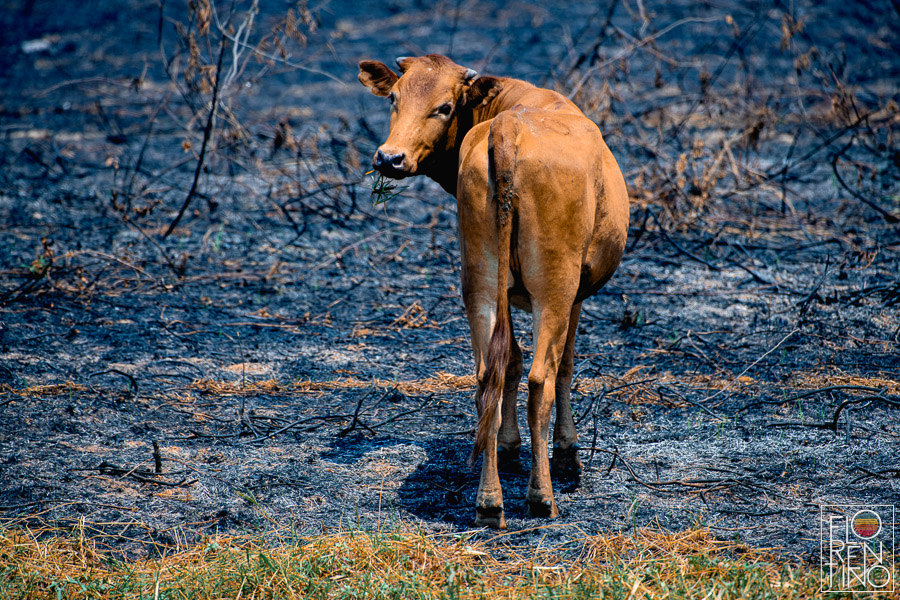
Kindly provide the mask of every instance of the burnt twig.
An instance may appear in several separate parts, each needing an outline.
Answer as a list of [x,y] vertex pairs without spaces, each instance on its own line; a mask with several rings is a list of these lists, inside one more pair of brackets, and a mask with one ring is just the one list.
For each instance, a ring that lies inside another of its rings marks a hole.
[[692,253],[684,248],[672,239],[650,207],[648,205],[647,211],[659,228],[661,233],[666,241],[667,241],[678,251],[688,257],[706,266],[710,269],[716,271],[720,270],[719,267]]
[[372,426],[366,428],[372,431],[382,426],[390,423],[402,417],[419,412],[427,406],[434,397],[433,393],[427,395],[421,404],[421,405],[416,408],[402,412]]
[[157,440],[153,440],[152,443],[153,448],[154,468],[155,473],[159,474],[162,473],[162,458],[160,448]]
[[132,389],[132,395],[137,396],[139,388],[135,377],[127,372],[117,369],[109,369],[89,374],[88,377],[91,378],[105,374],[115,374],[120,375],[128,379]]
[[[243,444],[259,443],[289,430],[297,426],[316,421],[342,420],[352,416],[348,414],[341,414],[339,415],[322,415],[303,418],[293,421],[282,427],[263,436],[241,442]],[[202,434],[195,431],[190,432],[198,437],[230,438],[235,437],[239,437],[241,433],[217,435],[218,434]]]
[[[154,473],[139,465],[127,470],[123,468],[105,461],[102,461],[98,467],[82,468],[74,468],[69,470],[78,471],[92,471],[97,470],[103,475],[109,475],[119,477],[129,477],[139,482],[165,486],[170,487],[187,487],[197,482],[197,480],[189,480],[185,477],[176,482],[169,481],[158,478],[158,474]],[[171,473],[168,475],[176,475],[181,473]]]
[[[371,388],[370,391],[361,397],[354,412],[350,425],[339,432],[338,437],[344,437],[357,429],[357,425],[369,431],[374,434],[375,430],[363,423],[359,418],[363,402],[374,392],[375,388]],[[396,385],[385,392],[376,404],[380,403],[382,400],[395,391],[397,386]]]
[[846,400],[839,405],[836,409],[831,422],[830,427],[831,431],[836,431],[839,418],[841,413],[847,406],[864,402],[873,401],[880,401],[893,406],[900,406],[900,402],[891,400],[882,395],[887,389],[883,389],[877,394],[860,398],[854,398]]
[[[865,402],[881,401],[892,406],[896,406],[900,407],[900,402],[892,400],[882,395],[886,389],[874,395],[858,398],[852,398],[844,401],[836,408],[831,420],[822,422],[783,421],[779,421],[767,424],[770,427],[790,427],[794,426],[821,429],[826,429],[834,432],[838,432],[838,426],[840,415],[848,406]],[[849,421],[847,421],[848,433],[850,426]]]
[[738,413],[753,407],[765,405],[782,405],[822,393],[841,390],[856,390],[874,393],[880,393],[879,389],[874,387],[854,385],[837,385],[835,386],[829,386],[808,391],[783,400],[763,400],[749,403],[737,410]]
[[[677,488],[688,488],[684,491],[702,494],[738,486],[742,486],[750,488],[760,488],[760,484],[750,481],[745,477],[706,478],[702,479],[685,479],[656,481],[650,482],[645,480],[638,475],[629,463],[618,451],[592,447],[591,451],[603,452],[614,457],[609,470],[610,472],[613,464],[617,461],[624,465],[633,481],[649,489],[660,492],[669,492],[678,491]],[[677,489],[665,489],[668,487],[674,487]]]
[[802,320],[808,310],[810,305],[815,298],[821,300],[818,294],[819,289],[820,289],[827,277],[830,264],[831,255],[830,254],[826,256],[826,262],[823,275],[807,296],[797,303],[799,309],[799,316]]
[[218,97],[220,89],[220,84],[222,65],[226,47],[226,38],[223,34],[218,58],[211,102],[209,113],[204,130],[202,143],[191,187],[176,217],[169,226],[163,235],[164,238],[170,235],[180,221],[189,205],[197,190],[200,175],[204,162],[208,145],[212,132],[214,120],[217,109]]
[[[858,471],[864,474],[851,482],[856,483],[869,479],[874,478],[885,480],[895,479],[900,478],[900,468],[891,468],[873,471],[858,465],[846,470],[850,472]],[[892,473],[892,477],[885,476]]]
[[747,367],[738,375],[731,380],[727,385],[714,394],[704,399],[704,403],[709,401],[731,388],[731,386],[755,366],[800,330],[795,328],[785,336],[776,344],[768,350]]
[[840,185],[850,194],[856,199],[872,208],[882,216],[887,223],[896,223],[900,222],[900,218],[867,198],[858,192],[850,188],[844,181],[840,174],[837,163],[840,158],[843,154],[853,143],[853,138],[847,145],[834,155],[831,162],[833,174]]

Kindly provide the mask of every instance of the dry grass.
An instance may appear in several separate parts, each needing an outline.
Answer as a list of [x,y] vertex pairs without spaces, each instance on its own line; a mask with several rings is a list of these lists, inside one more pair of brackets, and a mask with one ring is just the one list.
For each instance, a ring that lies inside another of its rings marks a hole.
[[[433,376],[416,380],[362,379],[351,376],[325,381],[301,380],[290,382],[279,381],[273,378],[237,381],[225,381],[208,378],[197,379],[188,386],[188,391],[210,396],[247,396],[259,394],[311,394],[342,390],[377,389],[396,389],[404,395],[444,394],[462,392],[474,393],[476,385],[475,375],[459,375],[438,371]],[[671,404],[670,399],[662,400],[655,388],[661,384],[683,384],[706,389],[721,389],[734,383],[725,378],[700,375],[687,379],[668,372],[645,378],[641,372],[642,366],[637,366],[621,376],[580,377],[575,382],[574,390],[583,394],[596,394],[606,391],[608,397],[629,404]],[[43,385],[18,388],[0,383],[0,394],[8,393],[24,397],[49,397],[89,391],[89,387],[69,381],[62,384]],[[251,376],[264,374],[268,369],[257,368],[257,363],[240,363],[226,368],[229,372]],[[890,380],[878,380],[885,382],[881,387],[889,386],[889,393],[897,393],[900,383]],[[740,377],[738,383],[746,385],[754,382],[750,377]],[[520,385],[520,393],[527,394],[527,384],[523,381]],[[828,382],[842,380],[836,376],[828,378]],[[869,378],[870,383],[861,385],[877,385]]]
[[88,390],[87,386],[81,384],[77,384],[71,381],[60,384],[39,385],[22,388],[15,388],[7,384],[0,384],[0,393],[8,393],[26,397],[42,397],[57,396],[77,392],[83,392]]
[[270,379],[258,381],[231,382],[208,379],[195,380],[190,386],[191,390],[208,395],[248,395],[260,393],[314,393],[341,390],[377,388],[382,390],[395,388],[403,394],[410,395],[433,393],[447,393],[459,391],[475,391],[475,376],[459,376],[444,372],[438,372],[433,376],[425,379],[401,381],[382,379],[363,380],[353,377],[339,378],[328,381],[301,380],[291,383],[285,383]]
[[[368,389],[396,389],[405,395],[447,394],[461,392],[475,393],[476,379],[474,375],[459,375],[438,371],[433,376],[415,380],[361,379],[351,376],[325,381],[300,380],[292,383],[286,383],[271,379],[254,381],[234,382],[206,379],[194,380],[189,389],[205,395],[236,395],[310,393],[320,393],[339,390]],[[592,377],[580,377],[575,380],[573,390],[584,395],[605,393],[606,397],[628,404],[658,404],[673,405],[672,397],[662,398],[657,390],[660,385],[684,385],[711,390],[738,387],[756,383],[751,377],[740,377],[735,380],[720,376],[698,375],[688,378],[668,372],[650,375],[644,373],[646,365],[639,365],[620,376],[608,375]],[[527,394],[527,385],[523,379],[519,389],[521,394]]]
[[[188,387],[187,394],[176,394],[175,399],[189,403],[196,400],[191,391],[206,396],[251,396],[259,394],[318,394],[335,391],[370,389],[390,390],[395,389],[406,396],[418,396],[430,394],[474,393],[476,385],[475,375],[459,375],[438,371],[433,376],[416,380],[361,379],[351,375],[326,381],[300,380],[293,382],[279,381],[273,378],[237,381],[225,381],[208,378],[195,380]],[[659,386],[683,386],[707,390],[737,389],[756,386],[758,382],[751,377],[743,376],[736,378],[714,375],[677,376],[669,372],[646,375],[641,371],[646,367],[640,365],[619,376],[578,377],[573,390],[583,395],[605,394],[605,397],[630,405],[659,404],[671,406],[679,403],[671,395],[661,396],[658,390]],[[884,377],[852,375],[815,370],[795,373],[791,387],[797,390],[809,390],[835,386],[854,386],[883,390],[889,395],[900,395],[900,381]],[[88,386],[68,381],[62,384],[42,385],[19,388],[0,384],[0,394],[10,394],[31,398],[49,397],[90,391]],[[849,394],[865,394],[865,389],[848,389]],[[527,394],[527,385],[523,382],[520,386],[520,394]],[[226,369],[240,374],[237,365]],[[246,374],[253,375],[258,373],[249,367]]]
[[[900,395],[900,380],[885,377],[873,376],[852,375],[840,373],[824,374],[820,371],[806,371],[795,374],[795,380],[799,389],[816,389],[833,386],[856,386],[880,390],[889,395]],[[849,390],[848,393],[855,394],[865,394],[866,390]]]
[[781,562],[766,550],[751,549],[741,544],[715,539],[707,530],[697,529],[676,533],[644,528],[633,533],[594,536],[572,541],[573,551],[537,549],[519,550],[509,544],[515,534],[503,534],[477,542],[464,534],[451,536],[428,535],[404,528],[377,532],[344,531],[310,537],[279,537],[275,543],[258,538],[211,538],[193,547],[172,549],[159,558],[127,559],[99,550],[94,540],[84,538],[83,528],[72,534],[54,530],[0,529],[0,598],[218,598],[601,598],[820,598],[817,573],[805,566]]
[[[327,381],[302,380],[291,383],[284,383],[271,379],[256,381],[232,382],[209,379],[197,379],[191,384],[190,389],[205,395],[250,395],[262,393],[319,393],[338,390],[361,389],[396,389],[404,395],[442,394],[475,391],[476,379],[474,375],[457,375],[439,371],[429,378],[402,381],[382,379],[363,380],[351,376]],[[621,377],[612,376],[584,377],[577,380],[575,389],[584,394],[593,394],[608,390],[608,396],[629,404],[660,403],[660,398],[652,384],[677,381],[670,373],[643,382],[638,370],[633,369]],[[523,381],[520,385],[520,393],[527,393],[527,384]]]

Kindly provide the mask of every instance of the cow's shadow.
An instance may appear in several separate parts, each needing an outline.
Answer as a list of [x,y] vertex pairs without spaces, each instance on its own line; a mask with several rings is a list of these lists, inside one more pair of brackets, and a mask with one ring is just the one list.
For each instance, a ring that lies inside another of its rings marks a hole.
[[422,453],[414,470],[401,480],[397,493],[398,508],[425,521],[445,523],[455,527],[470,527],[480,471],[480,461],[473,469],[466,465],[471,446],[457,437],[421,439],[400,438],[392,436],[378,436],[350,435],[333,441],[330,448],[321,455],[324,460],[345,464],[355,464],[374,451],[399,445],[414,445],[422,450],[425,458],[421,459]]
[[474,503],[479,479],[479,471],[466,465],[471,447],[455,436],[430,440],[424,445],[427,455],[426,460],[420,463],[415,470],[404,479],[398,491],[401,507],[412,514],[428,522],[443,522],[458,528],[467,528],[471,526]]
[[[429,441],[425,446],[429,457],[405,478],[399,490],[400,505],[403,509],[426,521],[447,523],[459,528],[471,528],[475,514],[475,504],[481,469],[481,458],[470,467],[467,463],[472,444],[455,436]],[[506,518],[526,518],[525,498],[528,484],[531,453],[523,448],[521,455],[521,465],[500,468]],[[577,487],[577,482],[559,480],[554,477],[554,489],[563,492],[571,491]]]
[[[481,469],[481,458],[469,467],[468,462],[472,442],[454,435],[423,440],[392,437],[352,435],[336,439],[322,456],[326,460],[347,464],[355,463],[374,450],[391,447],[400,444],[416,446],[424,451],[425,456],[411,473],[402,479],[397,492],[397,502],[401,510],[430,523],[444,523],[455,528],[468,529],[473,525],[475,504]],[[521,464],[524,468],[512,466],[501,468],[500,475],[507,518],[526,518],[525,501],[532,453],[523,447],[521,454]],[[570,491],[576,484],[553,477],[554,490],[563,492]]]
[[387,448],[401,444],[422,445],[416,440],[392,436],[366,436],[355,433],[342,437],[336,437],[330,444],[330,448],[321,454],[321,458],[336,463],[347,465],[356,463],[366,455],[382,448]]

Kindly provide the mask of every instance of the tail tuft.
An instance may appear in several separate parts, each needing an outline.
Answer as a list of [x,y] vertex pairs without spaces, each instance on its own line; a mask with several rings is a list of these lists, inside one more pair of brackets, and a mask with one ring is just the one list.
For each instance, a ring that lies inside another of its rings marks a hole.
[[490,432],[495,428],[495,423],[502,400],[506,369],[510,358],[510,341],[511,333],[508,314],[499,315],[491,337],[487,358],[485,376],[480,395],[476,400],[480,414],[474,446],[469,462],[471,464],[486,448]]

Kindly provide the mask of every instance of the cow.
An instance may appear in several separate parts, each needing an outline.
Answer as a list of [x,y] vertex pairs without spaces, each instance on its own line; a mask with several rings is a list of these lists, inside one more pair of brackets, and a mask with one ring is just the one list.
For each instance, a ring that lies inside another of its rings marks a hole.
[[629,201],[623,174],[596,125],[571,101],[557,92],[512,78],[483,76],[440,55],[396,58],[399,74],[379,61],[360,61],[358,80],[374,94],[390,99],[390,135],[373,156],[374,169],[393,180],[425,174],[457,199],[462,294],[471,334],[477,377],[475,399],[479,417],[471,460],[484,453],[476,504],[476,525],[502,529],[507,528],[498,467],[522,467],[519,458],[521,443],[517,415],[517,391],[523,372],[522,354],[513,334],[510,305],[533,313],[533,359],[528,376],[527,417],[531,435],[532,463],[526,497],[527,513],[534,518],[558,516],[551,483],[548,440],[551,409],[556,404],[552,469],[557,477],[578,479],[582,468],[570,403],[575,335],[582,303],[611,279],[625,248],[629,219]]

